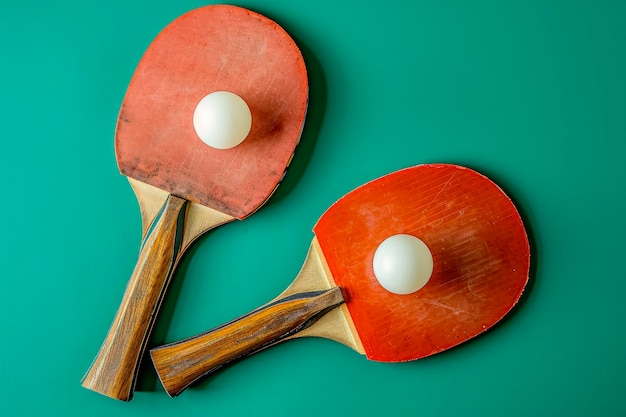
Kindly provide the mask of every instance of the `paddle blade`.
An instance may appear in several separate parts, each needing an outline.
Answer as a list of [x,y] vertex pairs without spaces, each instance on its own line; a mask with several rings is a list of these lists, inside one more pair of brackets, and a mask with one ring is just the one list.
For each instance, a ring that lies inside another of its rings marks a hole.
[[[530,256],[528,239],[520,216],[512,202],[499,187],[487,178],[469,169],[452,165],[423,165],[395,172],[364,185],[349,193],[328,209],[315,226],[314,231],[336,284],[343,288],[347,300],[346,305],[368,359],[390,362],[414,360],[434,354],[458,345],[489,329],[511,310],[519,299],[528,280]],[[385,290],[378,282],[373,271],[373,258],[378,245],[388,237],[397,234],[411,234],[425,242],[432,254],[434,265],[432,276],[424,288],[408,295],[396,295]]]
[[[308,79],[302,55],[292,38],[274,22],[259,14],[234,6],[216,5],[196,9],[178,18],[165,28],[147,49],[132,78],[119,114],[115,145],[119,168],[122,174],[166,191],[170,193],[240,219],[250,215],[266,201],[279,183],[300,139],[308,102]],[[214,149],[202,142],[194,130],[193,117],[197,104],[207,95],[217,91],[229,91],[243,98],[252,112],[252,125],[248,137],[239,145],[230,149]]]

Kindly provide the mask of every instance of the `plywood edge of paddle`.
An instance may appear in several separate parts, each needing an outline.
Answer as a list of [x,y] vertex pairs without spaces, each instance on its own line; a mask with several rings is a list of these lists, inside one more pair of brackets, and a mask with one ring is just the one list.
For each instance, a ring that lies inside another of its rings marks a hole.
[[168,197],[169,193],[158,188],[134,179],[128,176],[127,178],[134,192],[140,207],[140,210],[142,222],[142,239],[145,237],[151,225]]
[[[345,303],[340,306],[328,312],[309,327],[295,334],[288,339],[303,337],[320,337],[336,341],[349,347],[361,354],[366,354],[359,338]],[[336,286],[322,253],[317,238],[314,237],[302,268],[290,286],[273,301],[298,293],[328,289]]]
[[[205,232],[215,227],[235,220],[235,217],[229,215],[216,210],[196,203],[190,202],[187,210],[184,233],[182,243],[182,253],[200,236]],[[139,203],[142,221],[142,241],[147,234],[151,226],[164,204],[170,194],[167,192],[151,185],[132,178],[128,177],[129,182],[134,192]]]

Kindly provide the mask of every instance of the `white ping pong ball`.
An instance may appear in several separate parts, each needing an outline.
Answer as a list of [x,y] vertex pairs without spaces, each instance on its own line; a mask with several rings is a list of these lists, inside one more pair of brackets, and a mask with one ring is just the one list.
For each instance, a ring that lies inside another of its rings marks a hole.
[[252,117],[250,109],[245,101],[239,96],[231,92],[225,91],[218,91],[209,94],[200,100],[195,109],[193,117],[193,124],[197,135],[207,145],[217,149],[228,149],[236,146],[243,142],[250,132],[252,121]]
[[376,250],[373,261],[374,274],[381,286],[391,293],[403,295],[410,294],[422,288],[431,277],[433,269],[433,259],[430,251],[426,244],[414,236],[406,234],[398,234],[385,239]]

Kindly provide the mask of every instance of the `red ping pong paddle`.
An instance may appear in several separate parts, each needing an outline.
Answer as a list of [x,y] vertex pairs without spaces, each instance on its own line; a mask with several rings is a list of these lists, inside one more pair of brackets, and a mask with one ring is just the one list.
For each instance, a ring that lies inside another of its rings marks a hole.
[[[151,356],[158,374],[168,394],[175,396],[197,379],[229,363],[287,339],[304,336],[321,336],[341,342],[375,361],[398,362],[419,359],[456,346],[484,332],[498,322],[518,301],[528,280],[530,263],[529,242],[521,219],[513,204],[500,188],[487,178],[467,168],[451,165],[421,165],[392,173],[362,186],[343,197],[326,211],[314,228],[315,237],[301,271],[289,288],[273,301],[246,315],[200,335],[151,350]],[[426,244],[432,256],[432,276],[422,288],[410,294],[398,295],[383,289],[374,272],[373,259],[381,242],[396,234],[413,235]]]
[[[161,32],[146,51],[130,83],[119,114],[115,142],[118,165],[122,174],[128,177],[140,204],[143,226],[143,238],[138,261],[112,325],[97,356],[82,382],[82,386],[117,399],[129,400],[133,394],[137,370],[167,286],[177,264],[190,244],[208,230],[236,219],[243,219],[257,210],[271,195],[281,180],[300,138],[308,102],[308,80],[303,58],[297,46],[287,33],[274,22],[261,15],[239,7],[220,5],[196,9],[176,19]],[[194,114],[197,105],[206,95],[218,91],[234,93],[244,100],[250,111],[252,121],[248,135],[240,145],[227,149],[209,147],[196,134]]]

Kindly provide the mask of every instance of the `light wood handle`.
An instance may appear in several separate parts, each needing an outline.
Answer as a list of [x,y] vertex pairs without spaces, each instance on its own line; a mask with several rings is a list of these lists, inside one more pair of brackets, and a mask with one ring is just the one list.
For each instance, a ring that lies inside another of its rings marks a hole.
[[126,288],[121,304],[97,356],[81,382],[84,387],[116,399],[127,401],[132,398],[138,369],[160,306],[174,267],[179,257],[184,225],[187,201],[181,198],[170,195],[148,230],[144,239],[136,266]]
[[270,303],[248,314],[200,335],[153,349],[150,352],[156,370],[165,389],[170,396],[176,396],[192,383],[203,376],[209,374],[234,361],[243,358],[281,341],[308,327],[327,312],[345,301],[339,286],[327,290],[294,294]]

